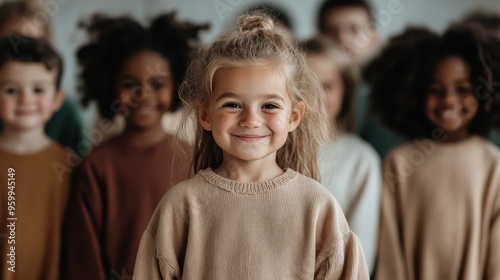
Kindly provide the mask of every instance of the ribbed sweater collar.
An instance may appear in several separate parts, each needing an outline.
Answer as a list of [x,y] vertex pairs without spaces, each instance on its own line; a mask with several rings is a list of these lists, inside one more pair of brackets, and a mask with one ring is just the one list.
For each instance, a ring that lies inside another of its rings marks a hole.
[[240,182],[228,179],[215,173],[214,171],[209,168],[199,171],[200,176],[201,176],[209,183],[217,187],[227,191],[243,194],[249,194],[249,195],[265,193],[275,189],[277,189],[287,184],[297,177],[297,172],[289,168],[282,174],[272,180],[265,182]]

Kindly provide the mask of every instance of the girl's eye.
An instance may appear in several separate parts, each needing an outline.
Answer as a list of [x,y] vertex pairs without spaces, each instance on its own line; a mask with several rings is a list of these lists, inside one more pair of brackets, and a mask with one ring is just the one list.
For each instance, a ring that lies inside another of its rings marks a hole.
[[457,90],[458,93],[464,94],[472,92],[472,88],[471,87],[461,86],[462,87],[458,87]]
[[34,87],[34,93],[37,94],[43,94],[45,91],[45,89],[40,87],[36,87],[35,89]]
[[7,87],[9,88],[5,88],[4,91],[6,94],[13,95],[18,93],[18,92],[17,88],[11,87]]
[[328,93],[332,91],[334,87],[332,84],[329,84],[325,83],[323,84],[322,85],[323,89],[325,93]]
[[161,88],[163,88],[164,84],[160,82],[153,82],[152,87],[153,90],[157,90]]
[[241,107],[238,103],[228,102],[230,103],[226,103],[222,106],[224,107],[231,108],[241,108]]
[[269,103],[271,104],[264,104],[262,108],[265,109],[276,109],[280,107],[275,104]]
[[349,27],[351,34],[356,35],[360,33],[361,29],[361,27],[357,25],[352,25]]
[[430,87],[428,90],[428,94],[435,95],[439,95],[443,93],[443,90],[442,92],[441,88],[434,87]]
[[120,84],[120,87],[128,90],[131,90],[138,87],[139,85],[135,83],[131,82],[124,82]]

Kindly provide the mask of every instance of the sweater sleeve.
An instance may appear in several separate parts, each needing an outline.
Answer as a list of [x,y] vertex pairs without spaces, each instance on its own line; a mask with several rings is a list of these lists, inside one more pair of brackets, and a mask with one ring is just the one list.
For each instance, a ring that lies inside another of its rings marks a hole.
[[103,208],[102,196],[99,188],[97,174],[90,162],[84,161],[82,165],[74,179],[70,200],[68,204],[64,230],[63,252],[62,279],[72,279],[76,280],[81,279],[106,279],[106,273],[104,255],[101,246],[101,236],[103,220]]
[[351,280],[365,280],[369,279],[369,274],[361,244],[356,236],[350,229],[338,203],[335,201],[334,206],[319,221],[317,231],[319,235],[317,238],[317,247],[322,249],[317,254],[317,261],[315,275],[315,279],[320,280],[331,280],[336,279]]
[[400,234],[399,212],[397,200],[398,184],[398,175],[396,162],[393,161],[392,155],[389,155],[384,163],[383,172],[383,181],[380,229],[379,237],[378,264],[376,270],[376,279],[406,279],[405,270],[405,264],[403,250],[402,238]]
[[[491,222],[489,244],[487,262],[487,270],[486,268],[487,277],[484,279],[500,279],[500,249],[499,251],[500,245],[500,187],[497,187],[495,198],[494,208],[492,214],[492,218]],[[495,173],[497,173],[496,180],[493,181],[494,186],[500,186],[500,171]],[[500,166],[496,168],[500,170]]]
[[365,160],[358,165],[359,171],[355,185],[351,187],[355,192],[352,199],[346,210],[346,217],[351,229],[360,240],[369,270],[373,271],[377,251],[378,239],[380,207],[380,196],[382,183],[380,165],[380,160],[373,150],[373,154],[365,154]]
[[181,280],[181,274],[179,270],[173,266],[165,259],[157,253],[156,242],[155,238],[149,230],[146,230],[142,236],[134,269],[133,279],[142,280],[142,279],[155,280],[167,279],[176,280]]
[[157,207],[141,239],[134,269],[134,274],[133,279],[150,279],[154,280],[159,279],[181,279],[186,246],[187,246],[187,222],[184,211],[186,209],[184,204],[176,202],[180,199],[176,195],[174,190],[171,189],[163,198]]

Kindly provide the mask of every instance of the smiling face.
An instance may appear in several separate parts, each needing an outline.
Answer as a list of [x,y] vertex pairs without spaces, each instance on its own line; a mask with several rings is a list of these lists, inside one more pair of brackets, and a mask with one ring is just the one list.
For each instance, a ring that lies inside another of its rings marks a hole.
[[437,127],[443,129],[447,137],[447,141],[457,141],[469,136],[469,131],[468,126],[477,114],[478,108],[477,100],[474,95],[474,89],[471,83],[470,70],[464,60],[456,56],[451,56],[443,59],[437,64],[433,75],[434,80],[428,87],[425,105],[425,112],[428,119]]
[[126,116],[127,125],[140,130],[161,127],[161,119],[164,113],[168,111],[171,106],[174,82],[171,74],[169,62],[158,53],[153,51],[139,51],[127,60],[125,62],[117,78],[116,87],[117,97],[121,108],[124,109],[122,113]]
[[368,12],[364,8],[355,6],[346,7],[331,9],[325,14],[323,22],[323,33],[337,43],[343,46],[353,60],[359,64],[363,64],[367,58],[376,46],[378,42],[378,36],[375,30],[373,29]]
[[43,128],[54,112],[58,110],[64,99],[64,94],[56,89],[56,80],[57,70],[54,69],[50,71],[41,63],[30,63],[14,61],[8,61],[0,70],[0,118],[6,127],[18,130],[27,130]]
[[252,67],[221,69],[216,72],[213,79],[213,91],[207,106],[200,105],[197,110],[200,122],[204,129],[212,132],[215,141],[223,151],[223,164],[229,161],[244,162],[257,161],[264,165],[268,164],[276,166],[276,152],[284,145],[289,133],[299,125],[304,110],[302,104],[294,108],[286,87],[285,79],[275,67],[271,66],[264,67]]
[[317,75],[323,87],[325,104],[327,109],[329,120],[333,121],[337,118],[341,110],[344,96],[344,84],[342,79],[341,72],[328,55],[323,55],[308,55],[307,58],[310,67]]

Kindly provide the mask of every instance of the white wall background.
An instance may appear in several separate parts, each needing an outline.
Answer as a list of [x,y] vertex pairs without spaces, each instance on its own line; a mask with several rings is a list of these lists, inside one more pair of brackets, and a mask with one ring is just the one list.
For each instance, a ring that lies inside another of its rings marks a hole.
[[[64,56],[66,69],[63,80],[63,87],[67,90],[68,98],[75,100],[79,97],[76,92],[76,76],[78,71],[74,57],[76,49],[85,41],[85,33],[77,28],[77,24],[81,19],[85,19],[95,12],[102,12],[113,15],[129,14],[143,21],[165,11],[177,10],[179,19],[187,19],[199,22],[211,22],[211,30],[204,34],[203,38],[206,42],[232,25],[236,16],[248,6],[262,2],[261,0],[32,0],[40,3],[45,7],[47,16],[52,22],[56,46]],[[399,31],[409,24],[423,24],[439,30],[445,28],[450,22],[458,19],[471,9],[481,6],[500,10],[500,0],[372,0],[374,12],[383,24],[379,25],[378,29],[383,39]],[[323,0],[265,0],[263,1],[281,6],[292,18],[297,39],[303,39],[313,35],[316,30],[316,16],[318,7]],[[401,11],[397,14],[392,14],[390,18],[381,16],[387,13],[387,6],[390,1],[399,1]],[[90,119],[94,112],[85,112],[86,123],[90,126]]]

